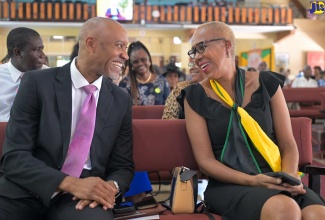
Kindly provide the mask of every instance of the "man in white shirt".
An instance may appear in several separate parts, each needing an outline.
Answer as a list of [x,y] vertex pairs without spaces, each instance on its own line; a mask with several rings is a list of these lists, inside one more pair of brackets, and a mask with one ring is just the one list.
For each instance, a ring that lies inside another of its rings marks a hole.
[[20,82],[20,80],[23,74],[28,71],[42,69],[48,67],[44,65],[45,59],[45,55],[43,51],[44,47],[43,42],[39,34],[35,30],[28,28],[23,27],[19,27],[10,31],[7,37],[7,45],[8,55],[10,59],[8,63],[2,64],[0,66],[0,121],[8,121],[10,116],[10,110],[16,95]]
[[306,65],[303,70],[304,75],[301,77],[296,78],[292,83],[291,87],[318,87],[317,81],[311,78],[311,75],[312,71],[310,66],[308,65]]
[[[298,77],[292,82],[291,87],[293,88],[298,87],[309,88],[318,87],[318,84],[316,80],[311,78],[312,74],[312,71],[310,66],[308,65],[306,65],[303,70],[303,76]],[[297,102],[293,103],[288,103],[288,108],[291,109],[295,109],[299,110],[300,108],[300,106],[309,106],[312,104],[308,103],[300,103]]]

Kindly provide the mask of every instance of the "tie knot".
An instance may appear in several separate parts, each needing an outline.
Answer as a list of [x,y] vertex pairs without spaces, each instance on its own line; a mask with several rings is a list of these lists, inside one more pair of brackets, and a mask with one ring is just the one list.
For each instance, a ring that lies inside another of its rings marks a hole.
[[232,107],[232,108],[235,112],[236,110],[237,112],[238,106],[235,102]]
[[91,85],[89,85],[82,87],[87,94],[91,94],[96,90],[96,86],[89,84]]

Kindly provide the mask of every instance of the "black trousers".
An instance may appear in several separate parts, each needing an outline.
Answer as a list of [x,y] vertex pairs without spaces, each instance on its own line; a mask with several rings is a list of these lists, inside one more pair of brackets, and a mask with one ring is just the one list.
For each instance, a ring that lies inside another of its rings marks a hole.
[[50,205],[50,207],[46,207],[42,202],[35,198],[11,199],[0,197],[0,220],[21,220],[25,219],[32,220],[69,220],[73,219],[84,220],[94,219],[99,220],[113,220],[114,218],[112,210],[105,211],[101,205],[94,208],[87,207],[81,211],[75,208],[78,202],[72,200],[72,195],[67,193],[54,198]]

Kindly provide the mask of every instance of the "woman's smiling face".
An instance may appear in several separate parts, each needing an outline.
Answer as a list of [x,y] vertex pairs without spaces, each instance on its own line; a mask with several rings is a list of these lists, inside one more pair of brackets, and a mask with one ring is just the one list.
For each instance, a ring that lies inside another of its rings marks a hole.
[[151,64],[149,56],[146,52],[146,51],[142,49],[137,49],[139,50],[134,50],[130,55],[130,62],[132,66],[132,70],[137,74],[143,75],[144,74],[148,72],[150,72],[150,68]]
[[226,54],[225,45],[226,40],[221,37],[223,36],[217,36],[218,33],[215,32],[207,26],[197,29],[192,38],[192,48],[197,48],[197,44],[204,44],[204,52],[200,53],[196,51],[195,58],[195,63],[203,72],[209,78],[218,78],[218,73],[224,62],[226,58]]

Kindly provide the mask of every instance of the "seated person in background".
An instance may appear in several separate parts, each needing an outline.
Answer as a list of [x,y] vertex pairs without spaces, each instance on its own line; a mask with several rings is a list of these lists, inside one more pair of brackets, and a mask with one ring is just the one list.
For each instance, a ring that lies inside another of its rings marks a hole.
[[174,89],[179,81],[180,76],[183,75],[183,74],[178,67],[174,64],[170,64],[165,66],[165,72],[161,75],[164,77],[165,77],[169,86],[171,92]]
[[[281,88],[284,82],[284,76],[273,72],[247,72],[235,66],[234,50],[235,46],[235,35],[229,26],[221,22],[209,22],[199,26],[192,37],[192,48],[188,53],[197,65],[200,65],[207,78],[199,83],[188,86],[182,92],[178,99],[185,110],[186,125],[194,156],[201,171],[209,177],[209,182],[204,195],[205,200],[211,212],[221,215],[222,219],[233,220],[243,219],[248,220],[286,220],[290,219],[301,220],[308,220],[325,219],[325,205],[323,199],[311,190],[302,184],[295,186],[282,183],[281,179],[262,174],[274,171],[282,171],[299,180],[301,176],[297,174],[299,154],[292,131],[289,115]],[[256,149],[264,150],[273,149],[266,156]],[[264,137],[261,142],[256,141],[257,136]],[[247,121],[254,123],[247,125]],[[239,118],[245,119],[243,123]]]
[[258,71],[267,71],[268,70],[267,63],[264,61],[263,61],[259,63],[258,67]]
[[320,66],[314,66],[313,69],[314,69],[314,73],[313,78],[317,81],[321,78],[321,74],[322,70]]
[[253,67],[249,67],[248,66],[247,71],[255,71],[257,70]]
[[5,122],[9,120],[10,112],[11,107],[15,98],[22,77],[25,72],[33,70],[43,69],[48,67],[44,65],[45,61],[45,55],[43,51],[44,47],[42,39],[39,34],[39,33],[32,29],[23,27],[18,27],[10,31],[7,37],[7,47],[9,62],[0,65],[0,120]]
[[170,91],[167,85],[167,81],[163,76],[159,76],[154,70],[151,56],[147,48],[140,41],[136,41],[131,43],[128,48],[127,52],[129,56],[129,60],[125,64],[129,72],[126,75],[121,81],[118,86],[122,88],[130,94],[133,100],[133,105],[164,105]]
[[194,63],[189,63],[190,70],[191,80],[187,80],[185,81],[179,82],[170,94],[167,99],[164,108],[162,119],[184,119],[184,115],[181,107],[177,101],[176,99],[180,94],[182,89],[183,89],[192,84],[197,83],[201,81],[205,78],[205,76],[201,69]]
[[303,69],[303,75],[302,77],[298,77],[294,79],[291,86],[292,88],[299,87],[306,87],[304,88],[313,87],[318,87],[317,81],[316,80],[311,78],[312,72],[311,67],[308,65],[306,65]]
[[[291,85],[292,88],[296,88],[300,87],[305,88],[314,88],[318,87],[318,84],[316,80],[312,78],[311,79],[312,73],[311,66],[307,65],[303,68],[302,73],[303,71],[303,76],[297,77],[294,79]],[[312,103],[305,103],[299,102],[301,103],[296,102],[294,103],[287,103],[288,108],[290,109],[294,109],[298,110],[301,109],[301,106],[311,106],[314,104]]]
[[117,22],[111,19],[95,17],[86,21],[81,28],[79,34],[79,55],[71,62],[61,67],[27,72],[22,79],[18,92],[11,110],[11,115],[8,123],[1,161],[2,169],[0,179],[0,219],[15,220],[25,219],[68,220],[72,219],[85,220],[93,219],[100,220],[114,220],[112,209],[114,205],[128,189],[134,174],[134,164],[132,156],[132,104],[130,96],[112,83],[108,76],[119,74],[124,63],[128,58],[126,51],[128,44],[128,38],[126,30]]
[[321,87],[325,87],[325,71],[321,71],[320,74],[318,82],[318,86]]
[[290,86],[291,82],[289,78],[288,77],[288,73],[289,72],[285,71],[284,67],[280,67],[279,69],[279,73],[285,76],[284,88],[286,86]]

